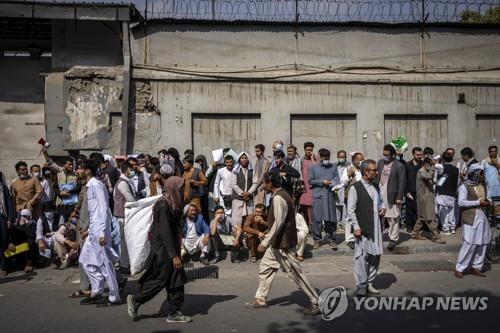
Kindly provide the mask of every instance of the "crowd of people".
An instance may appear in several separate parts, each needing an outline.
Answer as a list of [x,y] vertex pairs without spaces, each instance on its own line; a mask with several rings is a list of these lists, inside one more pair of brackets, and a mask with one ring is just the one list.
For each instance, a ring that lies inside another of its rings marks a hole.
[[[486,247],[491,238],[487,209],[495,209],[492,199],[500,196],[498,147],[491,146],[485,159],[479,162],[471,148],[462,148],[458,159],[452,147],[437,155],[432,148],[413,147],[411,160],[404,159],[405,149],[394,143],[384,145],[380,160],[367,159],[361,152],[337,151],[335,160],[328,149],[322,148],[315,153],[315,143],[305,142],[303,156],[294,145],[285,146],[282,140],[275,140],[269,157],[263,144],[256,144],[254,154],[224,149],[221,159],[209,163],[205,156],[186,149],[182,158],[175,148],[160,150],[156,156],[145,154],[113,157],[99,153],[66,157],[57,164],[44,148],[45,165],[28,165],[21,160],[14,166],[18,176],[9,186],[0,171],[0,277],[19,266],[29,273],[35,267],[54,262],[61,270],[76,265],[80,267],[80,289],[71,297],[84,297],[82,304],[116,304],[120,302],[120,291],[126,282],[123,275],[131,272],[124,230],[126,219],[126,204],[157,195],[158,200],[153,209],[153,223],[150,231],[151,251],[138,293],[127,298],[129,315],[136,319],[138,308],[166,287],[169,295],[169,320],[177,323],[191,320],[180,312],[184,296],[185,275],[181,269],[183,262],[195,258],[205,265],[215,265],[230,248],[230,262],[239,263],[244,257],[242,249],[247,248],[250,262],[257,262],[262,253],[259,274],[259,287],[254,301],[246,304],[252,308],[265,307],[270,286],[279,267],[283,268],[311,299],[311,314],[317,313],[317,293],[297,266],[304,258],[307,238],[312,235],[314,251],[324,246],[336,251],[340,240],[336,232],[344,232],[346,244],[352,249],[355,257],[354,272],[358,296],[378,292],[371,283],[376,275],[383,250],[382,235],[386,228],[389,239],[387,249],[391,251],[400,244],[400,230],[405,227],[414,240],[427,240],[423,233],[426,228],[430,233],[430,241],[442,244],[463,225],[463,244],[458,255],[455,276],[460,279],[470,268],[473,275],[482,276]],[[103,300],[104,282],[109,286],[108,298]]]

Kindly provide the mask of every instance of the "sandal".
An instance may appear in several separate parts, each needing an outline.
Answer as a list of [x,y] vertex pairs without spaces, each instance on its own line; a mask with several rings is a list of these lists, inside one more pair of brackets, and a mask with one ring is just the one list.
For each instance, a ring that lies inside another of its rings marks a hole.
[[82,290],[79,290],[73,293],[69,296],[68,297],[72,299],[77,298],[87,297],[90,296],[90,292],[88,293],[83,292]]
[[265,303],[262,304],[255,300],[251,302],[247,302],[245,305],[246,308],[251,309],[258,309],[267,308],[269,304]]

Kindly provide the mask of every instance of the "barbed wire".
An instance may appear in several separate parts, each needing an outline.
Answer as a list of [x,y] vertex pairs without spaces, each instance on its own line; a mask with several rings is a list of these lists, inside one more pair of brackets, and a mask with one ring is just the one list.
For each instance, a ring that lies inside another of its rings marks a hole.
[[143,6],[139,8],[147,19],[201,20],[266,22],[331,23],[365,22],[370,23],[419,23],[423,21],[430,23],[456,23],[461,21],[464,12],[476,12],[483,15],[489,10],[500,6],[500,0],[355,0],[148,0]]

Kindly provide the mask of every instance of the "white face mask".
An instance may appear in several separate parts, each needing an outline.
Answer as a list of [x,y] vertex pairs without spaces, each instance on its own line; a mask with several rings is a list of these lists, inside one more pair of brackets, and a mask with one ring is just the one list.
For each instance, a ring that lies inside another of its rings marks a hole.
[[40,174],[39,172],[33,172],[32,175],[33,177],[38,178]]
[[276,150],[278,151],[282,151],[283,149],[283,145],[281,144],[277,144],[275,147]]
[[49,220],[53,220],[55,213],[52,211],[48,211],[44,213],[46,218]]
[[330,164],[329,160],[321,160],[321,164],[324,165],[329,165]]

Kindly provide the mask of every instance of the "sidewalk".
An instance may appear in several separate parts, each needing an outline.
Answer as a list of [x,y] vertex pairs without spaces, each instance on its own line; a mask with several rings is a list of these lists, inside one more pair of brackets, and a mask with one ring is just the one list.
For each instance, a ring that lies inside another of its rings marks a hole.
[[[396,254],[401,255],[408,254],[431,253],[457,253],[459,250],[462,243],[462,230],[460,227],[455,235],[441,237],[446,241],[446,244],[438,244],[431,241],[429,232],[423,232],[424,237],[428,238],[429,240],[417,240],[411,239],[411,234],[402,229],[400,232],[400,239],[396,248],[392,251],[387,250],[387,246],[389,239],[385,232],[383,236],[384,242],[384,254]],[[349,248],[344,240],[344,233],[337,233],[338,248],[335,252],[329,248],[328,244],[324,245],[317,250],[312,249],[314,243],[312,237],[308,237],[307,243],[306,254],[309,253],[306,258],[311,256],[311,251],[313,256],[349,255],[353,255],[353,250]]]

